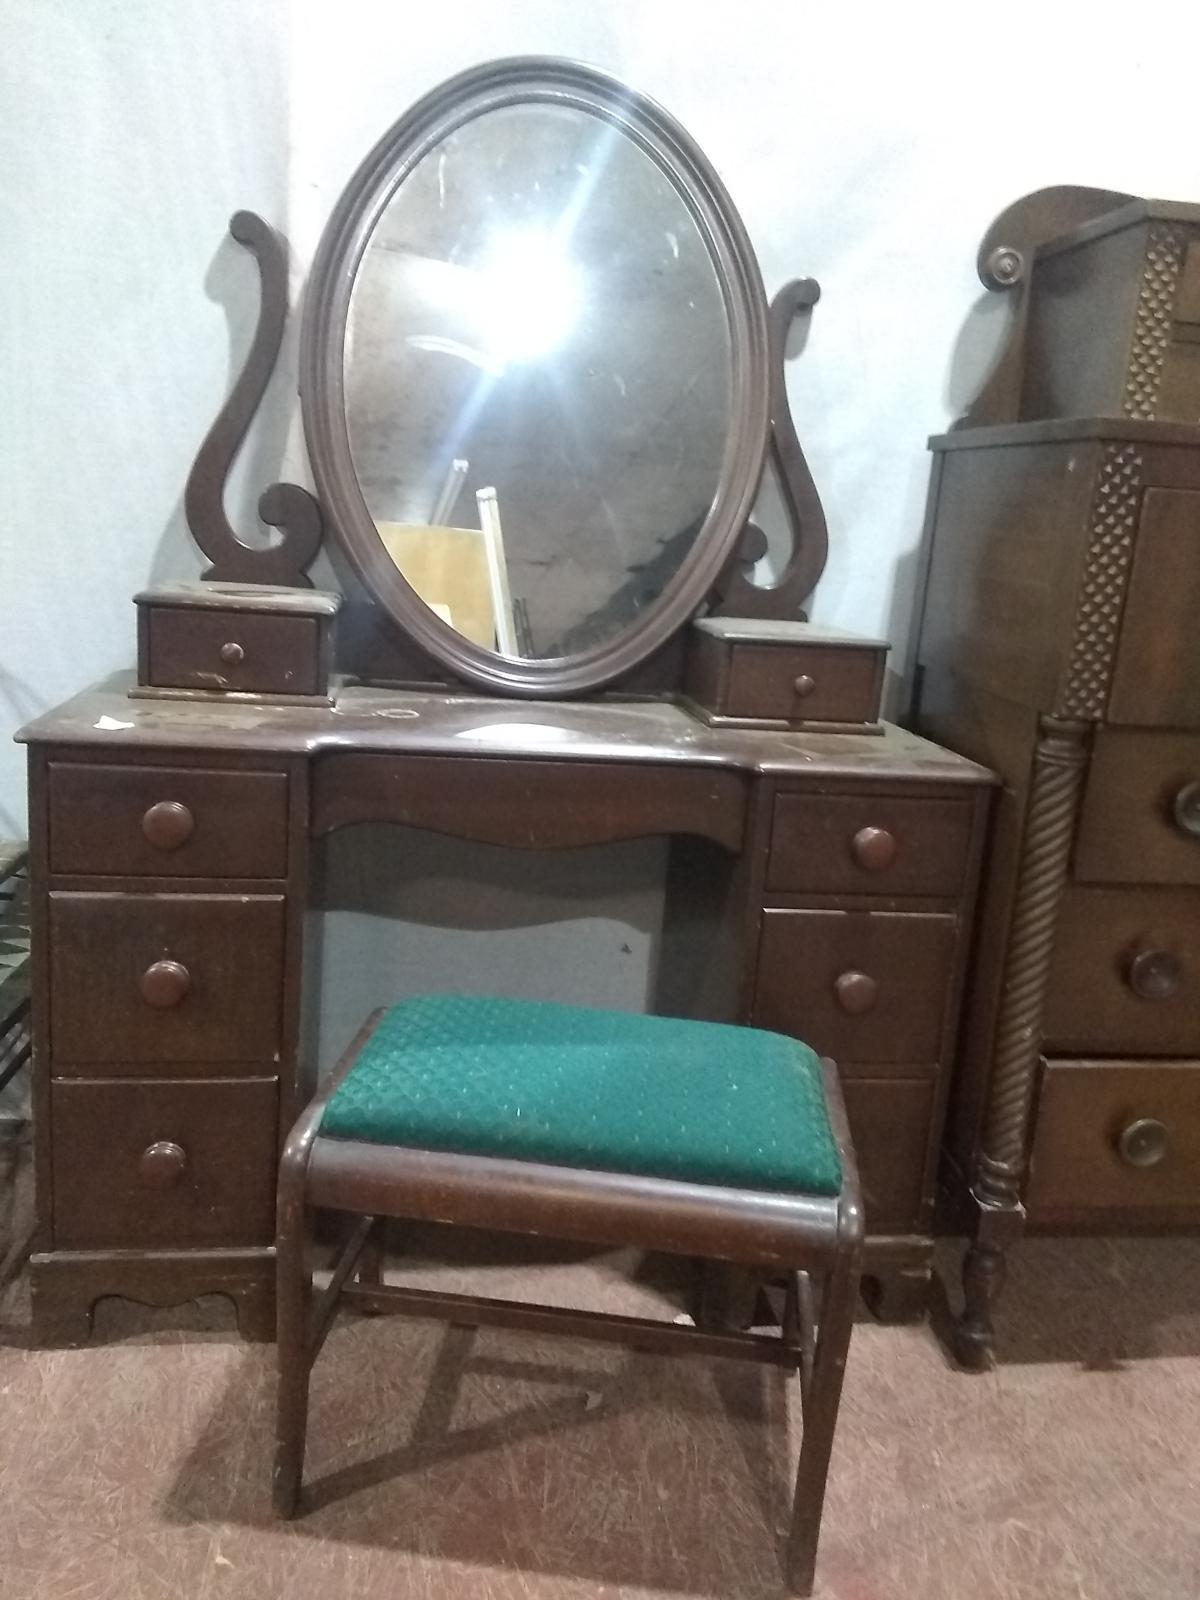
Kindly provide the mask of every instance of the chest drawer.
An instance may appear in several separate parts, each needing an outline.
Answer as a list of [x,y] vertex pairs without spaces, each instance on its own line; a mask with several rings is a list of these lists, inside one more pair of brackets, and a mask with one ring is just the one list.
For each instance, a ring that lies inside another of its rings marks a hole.
[[775,801],[767,876],[768,892],[832,893],[954,897],[963,885],[974,810],[969,801],[933,798],[926,800],[896,796],[783,794]]
[[287,869],[287,777],[283,773],[206,770],[163,767],[132,767],[60,762],[49,766],[49,853],[52,872],[133,876],[283,878]]
[[284,949],[284,900],[282,896],[198,896],[53,893],[50,898],[51,1048],[56,1076],[75,1063],[273,1062],[279,1050],[281,980]]
[[1177,1064],[1079,1061],[1050,1063],[1044,1071],[1026,1199],[1033,1221],[1068,1223],[1096,1218],[1105,1212],[1145,1213],[1148,1223],[1165,1211],[1200,1217],[1200,1061]]
[[1100,728],[1096,732],[1076,846],[1075,877],[1081,882],[1200,884],[1200,735]]
[[1054,1054],[1136,1055],[1200,1055],[1200,892],[1187,889],[1126,890],[1071,887],[1065,895],[1059,917],[1044,1024],[1047,1049]]
[[56,1248],[185,1246],[268,1244],[273,1236],[278,1107],[278,1087],[274,1079],[233,1082],[114,1083],[56,1082],[52,1087],[53,1236]]
[[866,1064],[906,1064],[933,1068],[941,1053],[958,925],[953,917],[921,914],[767,910],[764,914],[752,1023],[799,1037],[850,1072]]

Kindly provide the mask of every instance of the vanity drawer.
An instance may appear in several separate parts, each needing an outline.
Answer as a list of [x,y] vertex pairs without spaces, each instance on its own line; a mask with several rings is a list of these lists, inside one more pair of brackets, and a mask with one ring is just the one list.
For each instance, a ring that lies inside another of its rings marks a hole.
[[905,913],[769,910],[764,912],[752,1023],[798,1037],[848,1070],[863,1064],[904,1063],[932,1071],[941,1053],[958,926],[953,916]]
[[1170,1211],[1200,1218],[1200,1060],[1181,1063],[1071,1061],[1048,1063],[1043,1076],[1026,1199],[1033,1222],[1101,1221],[1100,1213],[1130,1213]]
[[278,1130],[278,1087],[275,1079],[156,1083],[55,1082],[51,1092],[53,1204],[53,1233],[55,1248],[98,1248],[267,1245],[273,1239]]
[[934,1088],[933,1080],[906,1081],[893,1079],[871,1080],[852,1079],[843,1083],[844,1098],[861,1179],[867,1227],[871,1232],[917,1231],[925,1225],[920,1217],[929,1142]]
[[140,681],[149,687],[285,695],[322,695],[327,687],[321,633],[317,619],[310,616],[202,609],[150,604],[145,607],[145,638]]
[[775,801],[766,885],[769,892],[876,894],[956,897],[963,882],[974,814],[971,801],[932,798],[928,800],[864,793],[839,795],[783,794]]
[[723,709],[724,716],[792,722],[824,721],[869,724],[878,718],[884,660],[883,651],[812,644],[783,649],[742,645],[731,655]]
[[69,1063],[176,1062],[273,1062],[278,1055],[284,945],[284,898],[280,896],[211,896],[54,893],[50,897],[51,1049],[55,1076]]
[[1075,877],[1081,882],[1200,884],[1200,735],[1097,728],[1076,844]]
[[283,773],[116,766],[55,762],[49,766],[49,853],[53,873],[251,878],[282,878],[287,872],[287,776]]
[[1126,890],[1071,886],[1061,904],[1044,1025],[1046,1049],[1054,1054],[1121,1055],[1200,1055],[1200,893],[1190,889]]

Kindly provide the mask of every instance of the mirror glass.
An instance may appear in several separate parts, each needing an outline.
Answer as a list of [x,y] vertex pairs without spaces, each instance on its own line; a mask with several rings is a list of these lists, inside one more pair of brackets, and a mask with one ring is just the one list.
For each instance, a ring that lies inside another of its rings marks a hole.
[[596,646],[627,628],[670,582],[696,540],[717,494],[732,425],[733,371],[729,320],[710,248],[684,196],[653,157],[607,118],[578,106],[532,101],[484,111],[429,149],[400,181],[371,232],[353,285],[344,348],[344,401],[353,467],[379,538],[407,581],[433,611],[473,643],[515,658],[559,658]]

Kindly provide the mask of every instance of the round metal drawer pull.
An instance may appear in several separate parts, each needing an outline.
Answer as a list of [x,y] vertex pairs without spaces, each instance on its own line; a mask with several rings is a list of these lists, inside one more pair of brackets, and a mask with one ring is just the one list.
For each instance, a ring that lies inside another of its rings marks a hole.
[[177,1184],[183,1177],[188,1165],[187,1154],[183,1147],[172,1141],[162,1140],[150,1144],[138,1159],[138,1177],[144,1186],[156,1189],[168,1189]]
[[187,968],[182,963],[169,959],[163,959],[155,962],[148,967],[139,980],[139,989],[145,1002],[156,1009],[166,1009],[181,1003],[190,988],[190,975]]
[[861,971],[846,971],[835,980],[834,989],[837,1001],[842,1010],[850,1014],[859,1014],[869,1011],[877,1002],[879,985],[876,980]]
[[1165,1125],[1157,1119],[1147,1117],[1134,1120],[1119,1133],[1117,1140],[1117,1149],[1121,1159],[1128,1165],[1141,1169],[1149,1168],[1160,1164],[1166,1157],[1169,1151],[1169,1138]]
[[159,801],[149,807],[142,817],[141,826],[144,837],[155,848],[168,851],[181,847],[192,835],[195,824],[193,815],[189,808],[180,801]]
[[1149,1001],[1165,1001],[1177,995],[1183,980],[1183,970],[1179,958],[1167,951],[1151,949],[1140,951],[1130,958],[1127,970],[1128,985],[1139,998]]
[[244,660],[245,654],[243,646],[239,643],[232,641],[222,644],[219,654],[221,661],[228,665],[234,666],[239,664]]
[[1200,839],[1200,779],[1184,784],[1176,794],[1173,804],[1173,814],[1175,822],[1180,830],[1192,837]]
[[816,687],[816,680],[810,674],[800,674],[793,682],[794,693],[801,698],[806,698],[812,694]]
[[851,841],[851,850],[857,863],[867,870],[876,871],[886,869],[894,860],[897,846],[895,837],[889,830],[874,826],[866,826],[856,832]]

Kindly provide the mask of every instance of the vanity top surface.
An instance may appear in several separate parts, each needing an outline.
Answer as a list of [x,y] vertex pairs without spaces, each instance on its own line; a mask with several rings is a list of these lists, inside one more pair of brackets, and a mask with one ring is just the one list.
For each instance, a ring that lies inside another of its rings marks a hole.
[[500,700],[486,696],[350,686],[342,688],[333,706],[273,706],[228,694],[219,701],[131,697],[132,674],[125,673],[84,692],[27,725],[17,736],[21,742],[141,750],[204,750],[317,755],[348,751],[508,758],[565,759],[710,766],[770,774],[812,771],[865,779],[894,778],[977,784],[993,781],[987,770],[895,725],[882,724],[876,733],[826,733],[711,727],[674,701],[604,699],[585,701]]

